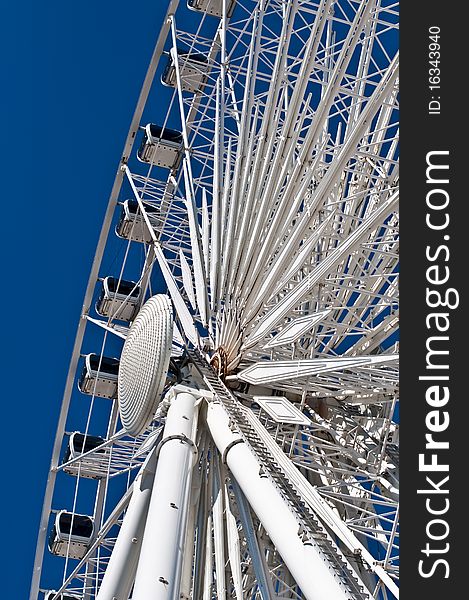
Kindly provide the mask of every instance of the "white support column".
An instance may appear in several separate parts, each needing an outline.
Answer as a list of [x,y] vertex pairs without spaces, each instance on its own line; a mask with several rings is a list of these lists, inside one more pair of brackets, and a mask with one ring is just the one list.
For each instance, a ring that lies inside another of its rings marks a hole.
[[232,432],[229,426],[229,418],[221,405],[210,402],[207,413],[207,423],[218,449],[224,456],[229,468],[286,564],[288,568],[307,600],[346,600],[350,597],[346,589],[339,582],[339,578],[314,545],[303,543],[298,534],[299,524],[292,512],[269,478],[260,476],[261,466],[239,435]]
[[192,478],[190,505],[188,518],[186,527],[185,546],[180,587],[180,600],[190,600],[192,577],[194,558],[194,546],[198,504],[200,498],[202,477],[200,472],[195,469]]
[[195,446],[192,440],[196,398],[190,393],[182,392],[174,396],[168,412],[163,438],[159,447],[159,457],[136,576],[132,600],[178,600],[185,540],[186,524],[187,520]]
[[155,473],[156,461],[156,451],[154,450],[137,476],[133,485],[132,496],[107,568],[104,575],[96,600],[128,600],[129,594],[134,581],[145,525]]

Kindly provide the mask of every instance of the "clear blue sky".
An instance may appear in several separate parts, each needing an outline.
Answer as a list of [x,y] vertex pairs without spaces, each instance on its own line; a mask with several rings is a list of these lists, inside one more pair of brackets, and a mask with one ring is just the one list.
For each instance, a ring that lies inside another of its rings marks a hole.
[[2,361],[2,450],[4,466],[2,504],[2,568],[7,573],[6,584],[2,583],[2,596],[21,600],[28,597],[37,530],[48,467],[65,378],[81,304],[102,219],[125,137],[166,5],[166,0],[143,0],[133,3],[116,0],[65,2],[50,0],[44,3],[29,1],[3,4],[0,36],[2,68],[1,117],[2,207],[1,230],[3,280],[2,309],[3,320]]

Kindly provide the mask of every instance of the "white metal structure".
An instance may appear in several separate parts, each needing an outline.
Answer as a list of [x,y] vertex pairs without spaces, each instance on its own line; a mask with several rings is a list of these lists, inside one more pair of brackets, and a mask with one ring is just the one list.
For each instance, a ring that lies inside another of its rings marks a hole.
[[[40,526],[30,599],[58,600],[64,594],[84,600],[216,599],[335,599],[397,598],[399,554],[398,361],[396,334],[398,325],[398,5],[390,0],[196,0],[187,6],[171,0],[154,50],[116,176],[90,276],[63,399]],[[132,281],[139,290],[138,301],[126,324],[118,312],[130,299],[109,296],[105,316],[94,311],[110,241],[124,246],[117,281]],[[91,516],[94,533],[81,559],[73,558],[72,538],[61,540],[63,558],[47,553],[47,534],[60,508],[72,514]],[[99,357],[120,356],[118,382],[103,394]],[[172,97],[165,112],[147,100],[167,67],[168,53],[171,67],[165,89]],[[76,386],[85,355],[98,355],[98,372],[86,379],[86,396]],[[82,452],[67,452],[70,432],[83,442]],[[183,60],[196,55],[203,74]],[[103,442],[84,448],[88,435]],[[187,77],[196,75],[198,84],[189,85]]]

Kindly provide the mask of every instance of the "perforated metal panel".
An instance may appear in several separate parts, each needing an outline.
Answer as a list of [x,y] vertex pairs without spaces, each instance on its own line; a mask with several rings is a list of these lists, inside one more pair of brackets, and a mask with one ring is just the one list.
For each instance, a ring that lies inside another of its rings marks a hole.
[[165,384],[171,352],[173,323],[173,315],[171,303],[169,297],[161,294],[153,296],[143,306],[130,329],[122,352],[119,370],[118,387],[118,398],[120,414],[123,426],[131,436],[136,436],[143,432],[153,417],[159,402]]

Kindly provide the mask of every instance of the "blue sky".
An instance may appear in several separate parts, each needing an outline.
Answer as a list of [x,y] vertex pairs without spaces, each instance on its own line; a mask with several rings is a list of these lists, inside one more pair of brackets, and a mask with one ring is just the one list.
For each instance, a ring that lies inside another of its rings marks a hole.
[[2,586],[3,596],[21,599],[28,597],[37,530],[48,467],[65,378],[84,292],[103,216],[128,127],[166,6],[165,1],[143,0],[130,4],[121,0],[83,1],[75,4],[50,0],[46,3],[9,3],[3,7],[0,38],[2,63],[2,157],[3,190],[2,247],[3,284],[2,306],[4,333],[2,346],[3,428],[2,445],[6,494],[2,494],[3,566],[8,574],[6,587]]

